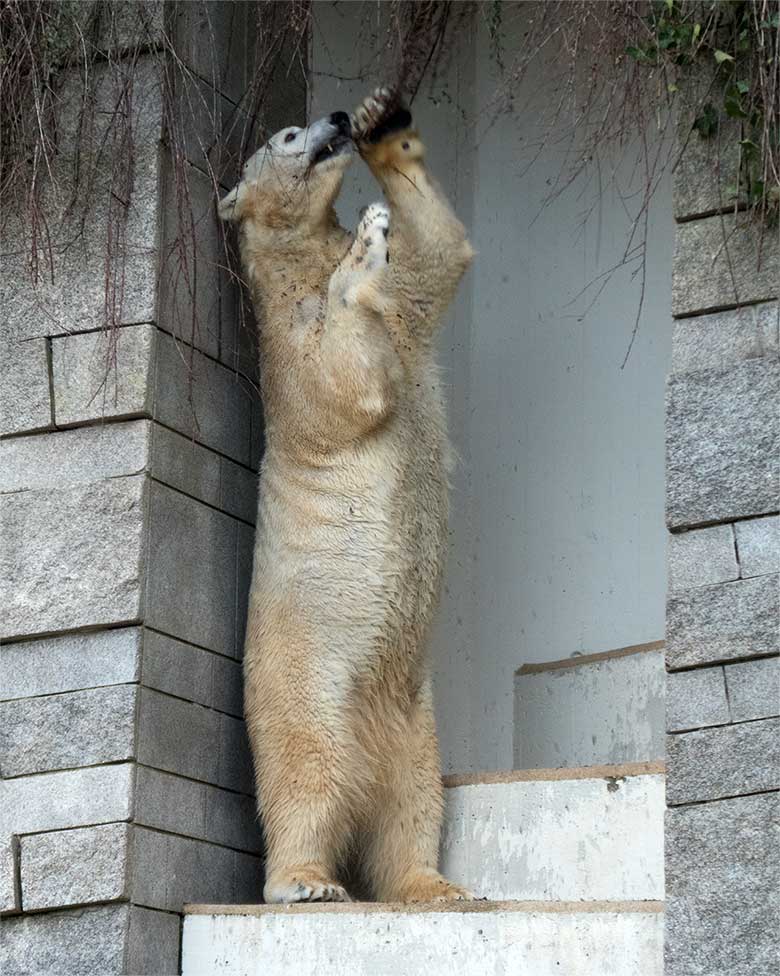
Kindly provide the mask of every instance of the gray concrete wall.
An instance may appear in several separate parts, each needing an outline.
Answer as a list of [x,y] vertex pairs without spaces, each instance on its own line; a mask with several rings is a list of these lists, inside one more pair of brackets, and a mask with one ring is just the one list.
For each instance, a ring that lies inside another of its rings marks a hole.
[[[666,863],[667,890],[666,973],[670,976],[717,972],[743,976],[768,976],[780,967],[780,943],[776,923],[780,907],[780,868],[769,847],[780,817],[780,517],[780,362],[778,355],[780,252],[776,230],[762,231],[743,214],[719,216],[724,186],[736,182],[733,167],[723,166],[716,177],[712,146],[692,135],[675,183],[674,343],[666,411],[669,588],[667,602],[667,774]],[[684,112],[680,119],[681,147],[689,138],[691,117]]]
[[[58,211],[59,197],[46,190],[54,258],[53,277],[33,287],[28,274],[23,220],[4,236],[3,295],[0,472],[0,638],[0,909],[3,915],[2,973],[178,973],[180,913],[184,901],[258,901],[262,891],[261,839],[242,713],[241,655],[254,535],[256,476],[263,433],[250,331],[239,329],[238,288],[226,273],[209,163],[229,181],[236,172],[236,105],[247,66],[241,57],[254,4],[199,4],[154,6],[156,30],[178,31],[192,76],[176,90],[188,136],[174,181],[159,60],[147,55],[130,68],[136,160],[127,229],[128,254],[113,266],[125,275],[116,328],[103,330],[109,157],[101,167],[84,241]],[[75,142],[79,81],[64,78],[58,168],[65,190]],[[116,96],[109,74],[98,64],[98,128]],[[194,238],[175,246],[178,207],[196,230]]]
[[[671,272],[672,231],[670,179],[663,180],[650,209],[645,306],[627,368],[621,369],[633,328],[641,284],[625,269],[618,272],[590,309],[594,288],[577,295],[621,258],[638,204],[631,152],[623,163],[604,155],[601,172],[617,167],[617,184],[599,193],[595,169],[551,204],[542,206],[561,167],[566,142],[539,150],[539,140],[556,95],[553,74],[543,67],[526,85],[513,113],[492,121],[490,109],[499,82],[485,26],[479,17],[472,33],[462,32],[442,86],[421,88],[413,109],[429,149],[430,164],[470,231],[478,255],[459,292],[441,342],[441,357],[449,383],[451,433],[461,461],[454,478],[451,553],[433,646],[440,733],[445,770],[502,768],[512,765],[512,676],[518,666],[655,640],[663,636],[665,595],[663,391],[671,344],[669,281]],[[364,94],[367,83],[338,80],[356,75],[366,60],[357,41],[364,4],[317,6],[312,68],[314,113],[350,107]],[[378,192],[358,165],[339,206],[343,221],[353,226],[358,208]],[[523,5],[505,4],[507,51],[521,44]],[[383,82],[369,66],[370,85]]]

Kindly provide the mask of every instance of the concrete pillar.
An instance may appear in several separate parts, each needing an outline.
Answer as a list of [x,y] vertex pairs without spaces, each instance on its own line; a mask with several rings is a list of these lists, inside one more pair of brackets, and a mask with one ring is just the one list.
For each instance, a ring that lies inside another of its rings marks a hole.
[[[250,73],[255,4],[152,3],[128,6],[146,13],[145,54],[139,55],[131,16],[118,68],[94,64],[95,102],[86,136],[77,137],[83,82],[74,68],[62,74],[56,171],[62,192],[46,187],[44,215],[52,246],[41,250],[42,278],[30,280],[28,215],[13,215],[4,240],[3,287],[1,422],[0,671],[0,907],[3,913],[2,972],[178,973],[180,914],[184,901],[258,901],[261,896],[261,834],[257,825],[251,764],[242,717],[241,655],[254,532],[256,480],[262,433],[252,332],[240,326],[240,292],[226,271],[213,175],[232,181],[242,140],[243,95]],[[132,126],[132,159],[122,159],[128,143],[116,144],[97,165],[89,210],[67,209],[76,146],[88,164],[101,139],[118,137],[108,121],[120,101]],[[275,98],[277,118],[263,118],[271,128],[304,118],[303,81],[286,77],[290,99]],[[172,66],[159,55],[163,30],[176,37],[191,77],[178,77],[174,97],[163,76]],[[115,172],[126,163],[128,196],[117,205]],[[179,211],[191,220],[194,236],[177,243]],[[105,260],[109,239],[115,251],[113,263]],[[87,213],[82,237],[76,224]]]

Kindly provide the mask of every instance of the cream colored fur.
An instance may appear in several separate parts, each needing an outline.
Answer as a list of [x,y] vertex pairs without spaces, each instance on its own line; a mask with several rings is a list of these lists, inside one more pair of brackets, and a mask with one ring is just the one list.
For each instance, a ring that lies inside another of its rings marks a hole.
[[[463,228],[425,168],[423,146],[415,132],[404,130],[359,150],[385,193],[389,211],[382,204],[370,207],[354,239],[338,225],[332,206],[350,158],[348,152],[312,166],[312,152],[327,133],[324,119],[307,130],[282,130],[250,163],[240,185],[221,203],[221,215],[240,221],[240,251],[260,320],[262,380],[266,435],[245,653],[245,708],[267,845],[266,901],[345,900],[343,865],[356,855],[376,899],[401,902],[472,897],[436,872],[443,793],[425,643],[438,594],[447,541],[449,451],[442,388],[433,350],[437,327],[472,256]],[[382,94],[361,108],[363,122],[385,110]],[[298,139],[300,153],[285,150]]]

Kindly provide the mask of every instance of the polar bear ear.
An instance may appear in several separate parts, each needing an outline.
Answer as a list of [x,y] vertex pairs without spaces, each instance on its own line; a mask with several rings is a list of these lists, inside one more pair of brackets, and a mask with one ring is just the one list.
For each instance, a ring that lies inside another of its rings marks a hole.
[[238,220],[240,215],[237,208],[240,184],[235,187],[223,198],[219,201],[218,208],[218,215],[221,220],[228,221]]

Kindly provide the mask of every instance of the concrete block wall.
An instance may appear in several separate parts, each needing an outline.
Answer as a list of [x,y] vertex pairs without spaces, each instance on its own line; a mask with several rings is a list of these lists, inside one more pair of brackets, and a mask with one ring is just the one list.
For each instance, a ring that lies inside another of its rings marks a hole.
[[[127,222],[123,289],[115,327],[104,331],[106,196],[97,194],[85,238],[72,244],[72,227],[56,192],[48,191],[54,274],[32,286],[26,264],[24,220],[10,228],[16,254],[4,262],[0,431],[0,906],[3,916],[2,973],[178,973],[180,914],[184,901],[257,902],[262,888],[261,834],[257,823],[251,762],[242,719],[241,657],[254,534],[256,480],[263,432],[252,331],[240,325],[238,287],[225,271],[213,173],[229,183],[238,153],[234,119],[251,64],[246,58],[253,4],[154,4],[152,23],[178,33],[192,74],[176,93],[197,107],[184,127],[185,151],[174,162],[158,58],[146,54],[131,62],[136,162]],[[66,186],[78,86],[63,79],[61,175]],[[185,180],[197,241],[173,244],[177,223],[171,204]],[[199,255],[196,290],[168,264]],[[291,85],[290,116],[304,115],[302,88]],[[114,91],[109,75],[98,80],[98,101]]]
[[[667,399],[667,521],[669,530],[666,659],[667,672],[666,969],[668,976],[729,972],[730,976],[767,976],[780,968],[780,942],[776,925],[780,904],[780,863],[770,850],[780,817],[780,422],[779,312],[780,250],[776,229],[752,226],[744,213],[724,212],[725,184],[735,182],[728,158],[716,173],[712,147],[692,134],[675,177],[677,232],[673,282],[674,344]],[[680,137],[687,139],[686,119],[681,119]]]

